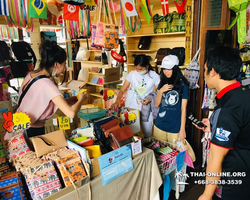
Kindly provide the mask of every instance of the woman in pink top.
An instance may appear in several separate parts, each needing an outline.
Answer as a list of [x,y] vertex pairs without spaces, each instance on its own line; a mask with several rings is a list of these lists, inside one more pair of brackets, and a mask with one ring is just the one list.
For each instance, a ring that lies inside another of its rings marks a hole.
[[[65,50],[60,47],[54,42],[48,41],[44,41],[40,46],[40,52],[41,60],[40,64],[39,69],[34,71],[30,73],[26,76],[22,85],[19,92],[19,106],[16,112],[26,112],[31,119],[31,127],[27,131],[29,137],[40,135],[45,133],[44,125],[46,120],[50,118],[56,111],[59,108],[66,116],[73,119],[79,110],[82,104],[87,97],[87,94],[79,94],[79,100],[71,107],[65,99],[64,99],[57,86],[54,82],[50,80],[51,76],[53,78],[58,76],[66,70],[65,66],[66,58],[66,54]],[[27,91],[24,95],[22,99],[20,98],[22,94],[31,81],[38,77],[39,79],[30,86]]]

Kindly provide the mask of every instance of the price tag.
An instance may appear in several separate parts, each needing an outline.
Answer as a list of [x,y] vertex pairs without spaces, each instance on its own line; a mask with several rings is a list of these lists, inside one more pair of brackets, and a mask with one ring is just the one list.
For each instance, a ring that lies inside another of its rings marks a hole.
[[133,157],[134,156],[139,154],[143,151],[142,150],[141,140],[138,140],[138,141],[131,143],[132,150],[131,148],[132,152]]
[[70,122],[68,117],[59,117],[58,119],[59,125],[59,129],[65,130],[69,130],[70,128]]

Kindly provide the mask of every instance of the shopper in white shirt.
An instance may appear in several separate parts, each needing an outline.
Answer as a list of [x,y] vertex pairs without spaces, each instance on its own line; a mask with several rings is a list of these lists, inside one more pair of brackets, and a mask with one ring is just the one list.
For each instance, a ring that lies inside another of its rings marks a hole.
[[[125,107],[130,108],[137,109],[141,110],[142,106],[142,104],[146,105],[150,103],[152,101],[149,99],[145,99],[146,96],[157,88],[160,81],[159,75],[155,72],[149,62],[148,56],[144,55],[137,55],[134,61],[135,71],[131,71],[126,78],[126,79],[117,97],[117,99],[115,103],[111,106],[112,109],[116,109],[119,105],[120,100],[127,89],[127,95],[125,101]],[[143,132],[145,137],[150,137],[152,133],[153,121],[153,116],[151,112],[149,118],[148,122],[142,122],[142,126]]]

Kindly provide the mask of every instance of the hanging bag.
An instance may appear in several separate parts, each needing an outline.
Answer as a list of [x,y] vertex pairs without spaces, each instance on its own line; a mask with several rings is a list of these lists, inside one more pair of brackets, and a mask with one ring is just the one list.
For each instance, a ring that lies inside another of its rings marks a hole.
[[200,73],[200,67],[198,63],[199,57],[199,53],[200,49],[199,49],[192,60],[188,67],[185,69],[184,73],[184,77],[188,80],[189,84],[189,89],[193,90],[199,88],[198,82]]
[[[115,25],[113,22],[111,13],[110,8],[109,2],[108,0],[104,0],[104,3],[107,2],[108,12],[108,17],[110,24],[105,24],[104,27],[104,37],[105,35],[104,45],[106,49],[114,49],[118,48],[119,39],[118,34],[119,31],[118,24],[115,13],[114,14]],[[114,10],[113,0],[111,0],[111,2],[113,10]]]
[[104,23],[102,22],[101,21],[102,4],[102,0],[98,1],[98,4],[99,10],[96,28],[95,43],[96,46],[100,47],[104,47]]

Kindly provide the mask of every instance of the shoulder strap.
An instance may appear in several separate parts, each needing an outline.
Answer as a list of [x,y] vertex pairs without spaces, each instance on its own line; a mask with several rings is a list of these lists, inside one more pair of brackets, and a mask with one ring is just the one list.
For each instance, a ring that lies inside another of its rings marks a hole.
[[29,89],[32,85],[34,83],[38,80],[44,78],[48,78],[48,77],[44,75],[41,75],[37,77],[32,80],[25,89],[22,93],[19,99],[18,103],[18,107],[17,107],[18,109],[20,105],[22,101],[22,100]]
[[182,102],[183,91],[184,87],[184,83],[182,82],[181,81],[180,90],[180,102]]

